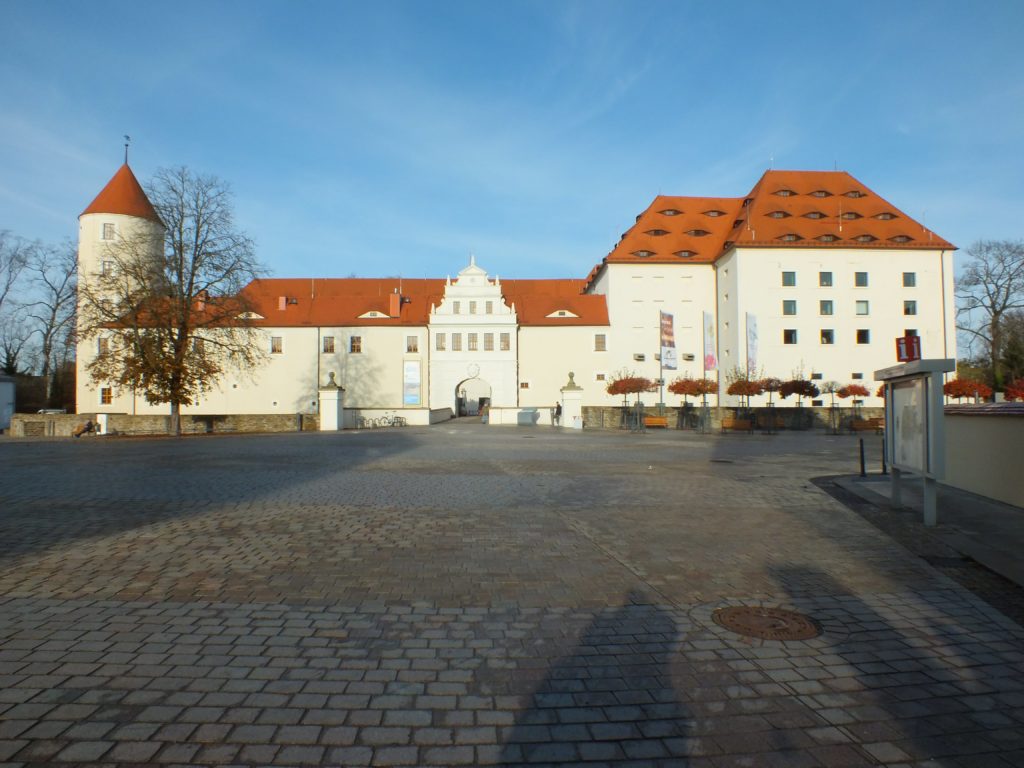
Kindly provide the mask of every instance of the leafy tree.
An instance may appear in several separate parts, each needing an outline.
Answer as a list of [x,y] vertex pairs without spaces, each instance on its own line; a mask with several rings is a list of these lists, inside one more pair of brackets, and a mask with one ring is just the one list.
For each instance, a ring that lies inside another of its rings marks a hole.
[[960,400],[965,397],[974,398],[975,402],[981,399],[986,399],[992,396],[993,392],[992,388],[983,382],[977,380],[956,378],[944,383],[943,390],[944,395]]
[[844,399],[848,397],[865,397],[870,395],[870,391],[862,385],[858,384],[849,384],[840,388],[836,393],[840,398]]
[[1008,384],[1005,389],[1005,399],[1008,401],[1024,401],[1024,378],[1019,378]]
[[699,396],[704,397],[709,394],[716,394],[718,391],[718,385],[716,381],[706,378],[698,379],[694,379],[689,376],[685,376],[675,380],[668,385],[669,391],[677,395],[683,396],[685,403],[688,396]]
[[761,378],[751,378],[747,372],[735,367],[727,376],[728,385],[726,390],[727,394],[740,397],[740,408],[750,408],[750,397],[759,395],[764,392]]
[[761,380],[761,387],[763,391],[768,393],[768,402],[769,406],[773,406],[773,395],[779,392],[783,383],[780,379],[772,377],[768,377]]
[[816,398],[820,393],[819,389],[810,381],[803,379],[795,378],[782,383],[779,389],[779,395],[780,399],[785,399],[791,395],[797,396],[797,406],[802,408],[802,398]]
[[627,396],[631,394],[637,394],[637,402],[640,401],[639,395],[644,392],[649,392],[657,390],[657,384],[650,379],[636,376],[630,372],[620,372],[607,384],[606,389],[607,393],[611,395],[622,395],[625,403]]
[[958,328],[984,344],[992,373],[991,382],[995,388],[1000,388],[1004,380],[1004,365],[1005,321],[1012,311],[1024,309],[1024,241],[989,241],[981,240],[969,247],[966,252],[970,259],[958,283]]
[[216,177],[198,175],[183,167],[159,170],[146,192],[166,228],[163,242],[155,245],[150,234],[129,235],[113,243],[104,257],[113,263],[113,268],[86,283],[82,292],[83,321],[80,327],[84,338],[108,338],[88,367],[89,376],[98,383],[109,382],[141,392],[150,404],[170,403],[172,432],[180,435],[180,408],[193,402],[229,368],[251,369],[264,359],[263,338],[247,318],[251,307],[243,288],[263,271],[255,259],[253,242],[235,225],[230,187]]

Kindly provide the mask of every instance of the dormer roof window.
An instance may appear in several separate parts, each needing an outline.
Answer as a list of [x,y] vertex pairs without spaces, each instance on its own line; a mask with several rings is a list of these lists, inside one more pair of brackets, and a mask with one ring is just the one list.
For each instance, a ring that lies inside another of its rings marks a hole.
[[803,215],[805,218],[818,220],[826,218],[826,214],[820,211],[812,211],[804,214]]
[[667,216],[672,216],[681,215],[682,211],[673,208],[669,208],[660,211],[661,214]]
[[878,239],[874,236],[869,234],[864,234],[856,237],[855,239],[857,242],[866,243],[874,241]]
[[689,250],[681,250],[674,253],[674,255],[680,258],[692,258],[697,255],[695,251]]
[[793,196],[797,194],[796,192],[787,188],[783,188],[776,191],[772,193],[781,197],[786,197]]
[[778,240],[785,242],[793,242],[798,241],[803,239],[800,235],[793,233],[788,233],[782,235],[778,237]]
[[725,212],[717,209],[713,209],[704,212],[704,215],[711,217],[718,217],[724,215]]
[[832,196],[832,193],[826,190],[821,189],[810,192],[810,196],[821,198]]
[[697,237],[703,237],[709,235],[710,233],[709,231],[701,229],[693,229],[685,232],[685,234],[690,236]]
[[647,231],[644,233],[653,236],[663,236],[669,234],[668,230],[660,229],[652,229]]
[[886,211],[877,214],[873,217],[879,220],[892,220],[898,218],[896,214]]
[[648,258],[654,256],[655,252],[648,250],[638,250],[633,252],[633,255],[640,258]]
[[791,214],[785,211],[779,210],[768,212],[767,216],[771,218],[780,219],[785,218],[791,216]]

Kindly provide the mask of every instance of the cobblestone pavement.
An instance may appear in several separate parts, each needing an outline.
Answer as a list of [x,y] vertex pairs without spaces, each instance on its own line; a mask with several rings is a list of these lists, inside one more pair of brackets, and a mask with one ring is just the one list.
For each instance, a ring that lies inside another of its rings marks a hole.
[[[855,472],[855,439],[807,434],[702,436],[676,432],[573,434],[457,422],[437,427],[354,433],[0,444],[0,765],[390,765],[959,766],[1024,766],[1024,629],[813,485],[809,478]],[[765,604],[798,610],[816,619],[824,633],[807,641],[758,641],[731,633],[711,620],[716,606]]]

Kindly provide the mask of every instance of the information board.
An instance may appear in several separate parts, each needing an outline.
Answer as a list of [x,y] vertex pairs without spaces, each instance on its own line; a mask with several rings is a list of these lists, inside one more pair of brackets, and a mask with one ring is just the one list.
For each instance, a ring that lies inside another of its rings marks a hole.
[[903,381],[896,381],[892,387],[893,428],[892,433],[893,462],[897,466],[905,469],[924,473],[929,471],[927,443],[927,380],[921,377]]

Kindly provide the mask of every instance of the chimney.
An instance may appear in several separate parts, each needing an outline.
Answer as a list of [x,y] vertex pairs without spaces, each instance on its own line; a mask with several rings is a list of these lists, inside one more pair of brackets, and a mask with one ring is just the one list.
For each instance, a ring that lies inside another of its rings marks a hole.
[[204,289],[204,290],[199,291],[196,297],[196,302],[197,310],[201,312],[205,310],[206,303],[208,299],[208,291]]
[[396,318],[400,316],[401,296],[398,292],[389,293],[389,308],[388,313],[390,317]]
[[283,296],[279,296],[278,307],[279,311],[285,311],[287,302],[287,297]]

